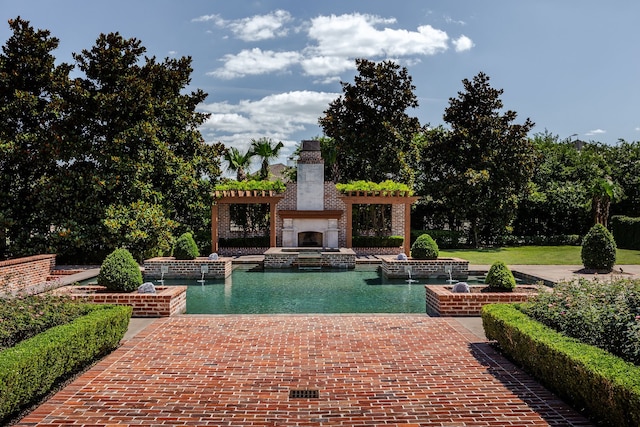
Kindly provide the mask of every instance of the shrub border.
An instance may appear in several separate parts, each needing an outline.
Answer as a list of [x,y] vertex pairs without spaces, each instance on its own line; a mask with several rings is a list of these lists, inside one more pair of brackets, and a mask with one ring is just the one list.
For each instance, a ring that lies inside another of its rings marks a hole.
[[51,328],[10,348],[0,352],[0,422],[4,421],[47,394],[57,383],[77,372],[98,358],[107,354],[117,347],[127,330],[132,310],[130,306],[91,305],[91,310],[87,315],[80,317],[69,323]]
[[585,411],[596,422],[608,425],[625,426],[640,426],[640,368],[596,347],[585,344],[575,339],[567,337],[527,316],[518,309],[519,304],[491,304],[483,307],[482,318],[485,334],[489,340],[496,340],[502,352],[521,366],[543,384],[577,409]]

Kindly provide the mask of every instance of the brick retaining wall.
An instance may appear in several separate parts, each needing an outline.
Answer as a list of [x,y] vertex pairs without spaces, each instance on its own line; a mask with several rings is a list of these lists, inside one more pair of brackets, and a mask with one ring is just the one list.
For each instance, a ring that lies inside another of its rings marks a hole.
[[[463,293],[455,293],[451,292],[452,286],[434,285],[426,285],[426,301],[427,313],[431,316],[480,316],[482,306],[493,303],[508,303],[525,302],[536,293],[525,292],[525,289],[534,290],[540,289],[545,290],[551,290],[547,288],[532,285],[518,285],[513,292],[491,292],[483,293],[479,292]],[[485,285],[473,285],[469,288],[478,290],[487,286]]]
[[69,286],[58,289],[55,293],[62,293],[70,295],[74,298],[87,298],[91,303],[102,304],[129,305],[133,307],[132,317],[167,317],[185,313],[186,311],[187,286],[155,286],[156,294],[134,292],[130,293],[118,293],[96,292],[105,288],[101,286],[90,285],[88,286]]
[[411,277],[416,278],[449,279],[449,273],[445,271],[445,267],[451,267],[451,278],[459,280],[466,280],[468,276],[468,269],[469,261],[458,258],[439,258],[435,260],[418,260],[410,258],[406,260],[399,260],[394,256],[379,256],[382,261],[382,270],[385,277],[392,278],[406,278],[408,275],[407,268],[411,267]]
[[[188,278],[191,279],[195,278],[199,279],[202,277],[201,266],[206,265],[208,268],[208,272],[204,274],[204,279],[214,279],[225,278],[231,275],[232,271],[232,259],[222,257],[217,260],[211,260],[205,257],[200,257],[193,260],[177,260],[172,257],[158,257],[144,260],[144,275],[145,279],[184,279]],[[166,266],[168,270],[163,276],[161,266]]]
[[55,267],[56,254],[45,254],[8,260],[6,261],[0,261],[0,292],[7,293],[15,293],[45,283],[51,272]]

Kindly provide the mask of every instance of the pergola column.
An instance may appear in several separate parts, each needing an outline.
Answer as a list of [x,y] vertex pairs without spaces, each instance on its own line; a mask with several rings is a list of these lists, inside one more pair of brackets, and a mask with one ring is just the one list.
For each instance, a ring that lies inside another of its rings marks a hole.
[[211,210],[211,233],[212,249],[212,253],[218,253],[218,220],[219,210],[218,205],[214,203]]
[[270,211],[270,247],[276,247],[276,203],[272,202],[269,203]]
[[411,203],[405,203],[404,206],[404,253],[408,256],[410,256],[411,241]]
[[345,200],[346,212],[346,247],[348,248],[352,248],[352,211],[353,205],[352,203]]

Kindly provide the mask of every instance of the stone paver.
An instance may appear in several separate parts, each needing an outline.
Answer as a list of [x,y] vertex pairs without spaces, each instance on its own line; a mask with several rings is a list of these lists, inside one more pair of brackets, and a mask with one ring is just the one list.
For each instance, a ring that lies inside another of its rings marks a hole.
[[[588,426],[588,422],[454,319],[429,317],[425,315],[270,315],[201,316],[191,315],[157,319],[79,378],[19,422],[17,426],[119,426],[128,425],[161,426],[546,426]],[[290,399],[290,390],[318,390],[319,398]]]

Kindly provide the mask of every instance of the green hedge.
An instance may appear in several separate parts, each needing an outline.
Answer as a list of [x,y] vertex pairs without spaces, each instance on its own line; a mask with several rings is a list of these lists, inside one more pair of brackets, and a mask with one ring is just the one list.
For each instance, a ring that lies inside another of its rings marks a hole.
[[255,237],[227,238],[219,238],[219,247],[249,247],[251,248],[256,247],[260,248],[265,247],[270,247],[270,236],[257,236]]
[[465,235],[463,232],[451,230],[411,230],[411,244],[413,244],[418,237],[423,234],[429,234],[436,242],[440,250],[441,249],[457,249],[465,247]]
[[565,336],[532,319],[520,311],[517,304],[492,304],[482,307],[482,318],[485,334],[489,340],[496,340],[502,351],[517,364],[521,365],[539,381],[578,409],[584,408],[595,422],[605,425],[626,426],[640,426],[640,367],[625,361],[605,351]]
[[404,238],[401,236],[352,236],[352,246],[355,247],[393,247],[395,248],[403,246]]
[[43,397],[58,383],[74,374],[93,361],[116,348],[126,332],[132,311],[130,306],[95,305],[90,313],[71,322],[50,329],[0,352],[0,422],[7,420],[23,408]]
[[611,230],[614,236],[618,248],[627,249],[640,250],[640,217],[616,216],[612,216],[610,222]]

